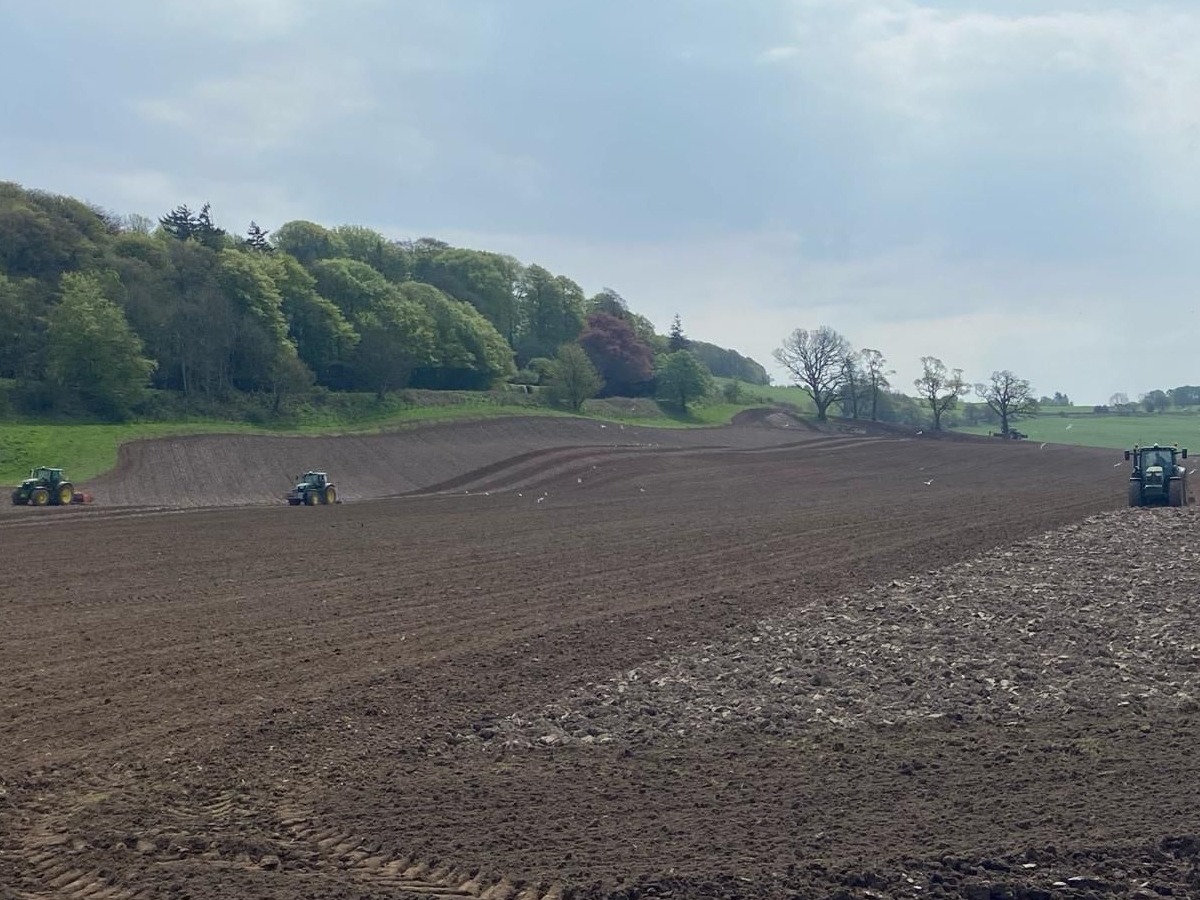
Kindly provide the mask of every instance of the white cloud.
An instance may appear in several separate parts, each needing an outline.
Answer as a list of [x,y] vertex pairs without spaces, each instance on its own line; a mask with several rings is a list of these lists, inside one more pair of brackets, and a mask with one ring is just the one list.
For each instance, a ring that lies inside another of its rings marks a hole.
[[758,62],[766,64],[778,64],[794,58],[800,54],[800,49],[795,46],[776,46],[763,51],[758,58]]
[[371,109],[374,103],[362,65],[349,59],[336,63],[309,58],[299,65],[280,63],[256,66],[239,74],[199,80],[179,96],[137,101],[133,107],[148,120],[183,129],[196,137],[219,146],[223,150],[256,153],[293,144],[306,135],[332,126],[342,119]]
[[1200,170],[1195,153],[1200,142],[1200,54],[1200,10],[1191,4],[1096,8],[1081,12],[1047,1],[1042,12],[991,12],[943,9],[910,0],[796,0],[796,43],[767,50],[762,58],[799,64],[806,78],[820,77],[829,89],[849,97],[865,111],[890,117],[890,129],[907,124],[907,130],[894,134],[926,149],[967,140],[1002,148],[1015,140],[1027,144],[1038,137],[1059,149],[1096,128],[1136,142],[1147,164],[1142,174],[1153,178],[1162,198],[1200,208]]
[[294,33],[308,21],[313,12],[313,4],[298,0],[157,0],[159,14],[166,18],[167,22],[181,30],[190,31],[203,30],[222,38],[234,41],[257,40],[282,37]]

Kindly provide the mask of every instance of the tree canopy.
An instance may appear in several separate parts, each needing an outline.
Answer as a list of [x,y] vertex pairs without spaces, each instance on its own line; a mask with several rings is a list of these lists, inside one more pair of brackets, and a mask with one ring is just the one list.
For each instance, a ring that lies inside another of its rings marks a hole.
[[[145,385],[206,402],[223,402],[245,391],[281,399],[316,385],[326,389],[382,393],[409,386],[439,389],[487,389],[516,375],[516,362],[531,368],[521,374],[527,384],[546,380],[561,347],[581,341],[603,374],[607,392],[654,393],[657,353],[666,353],[669,341],[610,288],[588,300],[574,280],[503,254],[452,246],[431,237],[396,241],[368,227],[349,224],[330,227],[300,219],[269,227],[252,220],[241,236],[225,229],[208,202],[196,207],[183,202],[157,216],[114,215],[72,199],[0,182],[0,377],[73,395],[88,411],[105,416],[128,415]],[[120,359],[95,380],[84,376],[93,361],[72,336],[97,327],[107,332],[95,353]],[[741,376],[761,366],[731,351],[691,341],[699,353],[739,362]]]
[[689,404],[708,396],[714,390],[714,382],[707,368],[688,350],[680,350],[668,355],[660,368],[658,378],[658,397],[676,406],[683,412],[687,412]]

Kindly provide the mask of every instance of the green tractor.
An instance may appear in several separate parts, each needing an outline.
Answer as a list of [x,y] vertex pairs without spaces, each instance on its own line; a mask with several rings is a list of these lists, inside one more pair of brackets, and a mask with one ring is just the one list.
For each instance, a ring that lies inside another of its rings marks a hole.
[[1129,506],[1134,507],[1153,505],[1186,506],[1190,501],[1187,479],[1187,469],[1178,462],[1187,459],[1188,451],[1174,446],[1166,447],[1155,444],[1147,447],[1135,446],[1132,451],[1124,451],[1125,461],[1133,460],[1133,467],[1129,480],[1128,490]]
[[65,475],[62,468],[42,467],[32,468],[29,478],[25,480],[12,493],[12,505],[30,505],[34,506],[65,505],[86,502],[87,495],[75,491],[74,487]]
[[325,472],[310,471],[296,477],[297,482],[292,490],[286,496],[289,505],[302,505],[314,506],[320,504],[327,505],[337,503],[337,493],[336,486],[329,481]]

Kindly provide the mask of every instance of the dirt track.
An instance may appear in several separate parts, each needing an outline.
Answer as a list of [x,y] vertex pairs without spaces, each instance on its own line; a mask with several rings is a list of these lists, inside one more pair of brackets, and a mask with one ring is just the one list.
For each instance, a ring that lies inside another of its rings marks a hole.
[[[981,715],[951,691],[931,717],[846,726],[812,719],[810,697],[788,705],[807,714],[774,731],[752,715],[735,727],[693,727],[673,700],[674,729],[662,729],[651,701],[624,718],[598,717],[604,742],[541,742],[536,717],[711,648],[736,648],[765,617],[836,611],[835,598],[898,580],[907,586],[959,561],[1120,505],[1123,479],[1110,452],[997,444],[827,438],[754,427],[644,443],[695,440],[696,446],[622,449],[589,446],[575,423],[544,424],[526,441],[515,422],[508,437],[443,426],[425,458],[447,460],[410,480],[420,490],[441,484],[450,492],[314,509],[250,508],[185,512],[38,510],[0,522],[6,558],[45,560],[43,578],[10,564],[0,578],[0,897],[385,897],[442,895],[755,897],[1100,896],[1146,882],[1186,894],[1197,873],[1196,712],[1184,703],[1081,704],[1034,709],[1020,719]],[[925,612],[879,622],[848,598],[846,618],[825,615],[821,641],[919,647]],[[1070,616],[1047,616],[1041,599],[1043,641],[1085,656],[1103,648],[1104,614],[1077,635]],[[997,657],[997,632],[963,626],[949,668]],[[1155,614],[1194,630],[1198,621],[1145,572],[1142,587]],[[815,656],[793,674],[834,695],[845,672]],[[1168,511],[1176,543],[1195,541],[1192,512]],[[934,669],[914,656],[911,674],[918,688]],[[981,581],[971,608],[992,609]]]

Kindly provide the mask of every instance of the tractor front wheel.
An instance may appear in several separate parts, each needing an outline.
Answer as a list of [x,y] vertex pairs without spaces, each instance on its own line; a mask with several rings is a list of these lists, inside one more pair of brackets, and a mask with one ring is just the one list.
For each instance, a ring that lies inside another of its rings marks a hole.
[[20,490],[14,490],[11,496],[11,501],[13,505],[24,505],[27,503],[27,499],[22,494]]
[[328,485],[323,494],[323,503],[330,505],[335,504],[337,500],[337,495],[335,487],[332,485]]
[[74,494],[73,485],[64,482],[58,488],[55,499],[59,505],[69,505],[73,502]]
[[38,487],[33,490],[30,500],[31,504],[37,506],[47,506],[50,501],[50,493],[45,487]]
[[1139,507],[1143,505],[1143,501],[1141,487],[1138,482],[1130,482],[1128,492],[1129,507]]
[[305,495],[304,501],[307,506],[315,506],[319,501],[318,494],[314,491],[308,491]]

